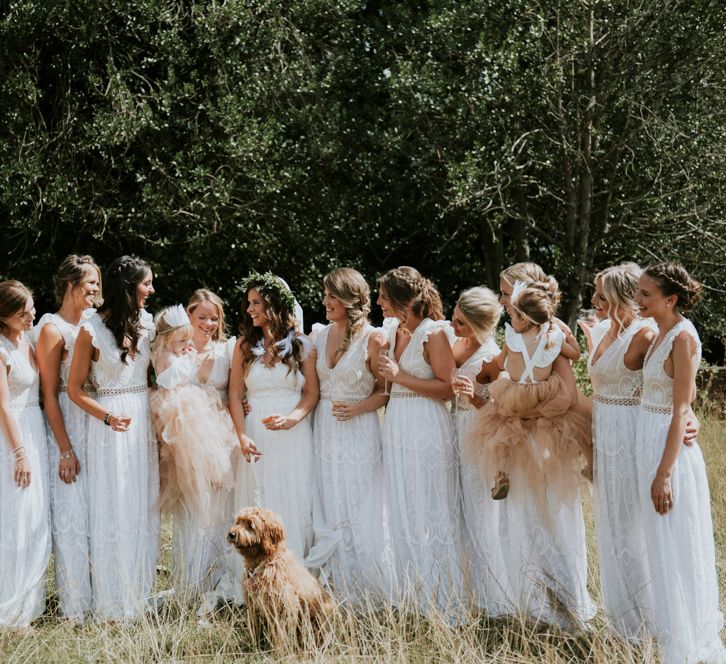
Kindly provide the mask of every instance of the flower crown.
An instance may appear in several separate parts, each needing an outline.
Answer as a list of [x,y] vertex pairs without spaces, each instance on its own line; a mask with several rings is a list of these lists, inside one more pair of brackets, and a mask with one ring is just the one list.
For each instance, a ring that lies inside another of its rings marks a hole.
[[256,288],[264,292],[275,292],[286,306],[292,315],[295,311],[295,299],[291,290],[283,283],[281,279],[269,271],[262,274],[255,272],[250,273],[240,284],[239,289],[243,294],[252,288]]

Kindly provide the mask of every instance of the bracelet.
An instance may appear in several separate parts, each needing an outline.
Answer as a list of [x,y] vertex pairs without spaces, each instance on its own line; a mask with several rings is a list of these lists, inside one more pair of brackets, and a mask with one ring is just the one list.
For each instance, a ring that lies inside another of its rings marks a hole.
[[103,421],[105,425],[110,426],[110,420],[112,416],[110,412],[107,412],[104,417]]
[[25,449],[22,445],[12,450],[13,455],[17,458],[17,457],[26,455],[25,454]]
[[60,457],[61,460],[70,459],[76,456],[72,448],[71,450],[70,450],[61,454]]

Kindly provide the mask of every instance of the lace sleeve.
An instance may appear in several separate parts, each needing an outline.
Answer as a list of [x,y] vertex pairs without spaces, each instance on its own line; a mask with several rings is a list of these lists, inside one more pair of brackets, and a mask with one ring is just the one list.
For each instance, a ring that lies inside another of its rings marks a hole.
[[505,323],[505,343],[508,349],[513,352],[523,353],[526,348],[522,336],[514,330],[514,329],[509,323]]
[[7,367],[10,366],[10,359],[7,351],[1,344],[0,347],[0,363]]
[[535,352],[536,356],[532,358],[534,365],[539,368],[544,368],[549,366],[556,360],[560,353],[563,344],[566,338],[564,331],[555,325],[550,324],[549,330],[543,329],[541,333],[547,338]]
[[456,335],[449,321],[431,321],[431,320],[426,323],[427,327],[424,331],[424,338],[423,343],[426,344],[431,334],[440,331],[444,332],[448,341],[451,346],[456,342]]
[[320,337],[321,332],[328,326],[320,323],[313,323],[309,337],[310,340],[317,348]]
[[232,363],[231,362],[234,350],[237,340],[236,335],[228,338],[225,342],[225,352],[228,362]]
[[100,351],[102,350],[98,336],[99,331],[97,327],[100,324],[104,324],[98,314],[95,314],[86,321],[82,323],[82,328],[88,332],[91,338],[92,347]]

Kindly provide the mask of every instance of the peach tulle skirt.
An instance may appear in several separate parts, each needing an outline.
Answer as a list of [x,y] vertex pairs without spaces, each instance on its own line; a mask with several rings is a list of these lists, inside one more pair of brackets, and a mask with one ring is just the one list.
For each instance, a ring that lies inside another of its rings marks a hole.
[[152,421],[160,444],[160,506],[163,511],[172,512],[182,504],[189,511],[199,516],[200,523],[210,525],[218,518],[221,506],[217,503],[227,495],[225,490],[233,488],[234,482],[231,461],[231,454],[237,443],[232,420],[214,388],[187,384],[169,390],[160,387],[151,394],[150,401]]
[[464,451],[464,459],[473,463],[484,481],[490,483],[499,471],[509,474],[516,470],[536,495],[545,500],[545,489],[555,492],[559,499],[566,502],[576,497],[582,470],[589,468],[592,456],[591,411],[590,401],[581,396],[573,407],[569,391],[559,375],[553,374],[541,382],[521,384],[512,381],[505,372],[490,385],[491,400],[477,411]]

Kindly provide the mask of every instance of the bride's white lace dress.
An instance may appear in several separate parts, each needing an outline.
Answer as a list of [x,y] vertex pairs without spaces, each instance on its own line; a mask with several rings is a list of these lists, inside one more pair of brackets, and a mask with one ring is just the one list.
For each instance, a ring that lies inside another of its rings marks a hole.
[[723,617],[719,607],[718,583],[708,481],[701,449],[698,445],[681,446],[671,477],[674,507],[664,516],[656,512],[651,499],[651,486],[662,457],[672,416],[673,396],[673,381],[665,372],[664,363],[670,355],[676,336],[684,331],[698,343],[700,359],[700,339],[692,323],[684,318],[667,332],[659,345],[646,356],[643,372],[643,388],[636,439],[637,487],[639,495],[653,598],[654,613],[649,622],[666,664],[726,663],[726,655],[719,634],[723,626]]

